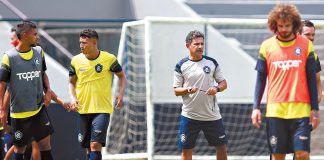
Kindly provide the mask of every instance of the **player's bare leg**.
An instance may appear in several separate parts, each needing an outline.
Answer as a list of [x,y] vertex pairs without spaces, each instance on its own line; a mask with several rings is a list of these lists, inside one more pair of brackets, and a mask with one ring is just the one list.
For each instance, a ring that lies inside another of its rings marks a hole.
[[14,145],[14,155],[15,159],[19,160],[17,159],[22,160],[23,159],[24,153],[26,149],[26,146],[22,147],[17,147],[19,146]]
[[26,150],[26,146],[22,147],[14,146],[14,153],[16,153],[23,154],[25,151]]
[[90,155],[90,160],[101,160],[102,158],[101,149],[102,151],[102,144],[98,142],[91,142],[90,145],[91,150]]
[[48,136],[46,137],[41,140],[37,142],[38,144],[38,148],[39,146],[40,151],[51,150],[50,140],[50,136]]
[[52,160],[53,160],[53,158],[51,152],[50,137],[50,135],[48,135],[48,136],[44,138],[37,142],[38,144],[39,149],[41,154],[41,159]]
[[226,145],[220,145],[222,146],[217,146],[216,149],[216,156],[217,160],[227,160],[227,149]]
[[308,152],[304,151],[296,151],[295,154],[296,160],[309,160],[310,158],[308,157],[310,157]]
[[91,142],[90,147],[91,147],[91,151],[101,151],[102,147],[101,143],[95,142]]
[[11,147],[6,154],[4,158],[4,160],[11,160],[11,158],[14,153],[14,146],[11,146]]
[[286,154],[272,154],[272,160],[285,160]]
[[33,160],[41,160],[40,150],[39,149],[38,145],[36,141],[32,141],[32,156]]
[[182,152],[182,160],[192,160],[192,157],[193,149],[183,149]]

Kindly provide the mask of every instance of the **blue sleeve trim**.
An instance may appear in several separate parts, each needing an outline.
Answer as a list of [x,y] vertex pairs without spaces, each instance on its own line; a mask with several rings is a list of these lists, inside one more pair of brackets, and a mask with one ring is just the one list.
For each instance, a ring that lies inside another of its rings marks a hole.
[[117,73],[122,71],[122,67],[121,66],[118,62],[117,60],[111,65],[110,70],[112,72]]
[[218,63],[215,59],[204,55],[203,58],[208,59],[206,60],[210,60],[214,63],[215,67],[216,68],[217,68],[219,64]]
[[182,74],[181,67],[183,64],[184,63],[188,61],[189,59],[189,57],[185,57],[187,58],[184,58],[177,63],[175,67],[175,71],[181,74]]
[[256,70],[260,72],[268,73],[267,72],[267,70],[266,61],[262,59],[258,59],[257,62],[255,69]]
[[76,75],[76,73],[75,68],[71,65],[69,69],[69,75],[70,77]]
[[310,54],[307,60],[306,65],[306,70],[308,89],[310,98],[311,108],[313,110],[319,110],[318,103],[318,95],[316,81],[316,65],[315,58],[313,53],[310,53]]

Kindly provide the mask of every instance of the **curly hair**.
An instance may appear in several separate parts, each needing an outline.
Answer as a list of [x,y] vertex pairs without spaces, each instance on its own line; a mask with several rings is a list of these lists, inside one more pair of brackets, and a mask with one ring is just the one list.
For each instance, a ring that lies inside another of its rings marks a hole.
[[268,16],[268,28],[274,33],[278,32],[277,31],[277,21],[281,19],[287,21],[291,21],[293,26],[293,33],[296,33],[301,29],[302,25],[300,14],[296,6],[292,4],[277,4],[270,12]]

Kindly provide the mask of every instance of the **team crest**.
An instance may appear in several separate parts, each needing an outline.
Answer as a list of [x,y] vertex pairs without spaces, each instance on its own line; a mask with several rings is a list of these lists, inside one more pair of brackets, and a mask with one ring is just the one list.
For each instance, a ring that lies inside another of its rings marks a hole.
[[81,143],[83,140],[83,136],[80,132],[78,135],[78,141]]
[[295,55],[300,56],[301,52],[301,48],[296,48],[295,51]]
[[211,70],[210,67],[206,66],[204,66],[203,69],[205,73],[209,74]]
[[181,134],[180,137],[181,143],[186,143],[187,139],[186,135],[185,134]]
[[40,64],[40,63],[39,59],[35,59],[34,62],[36,66]]
[[277,143],[277,137],[275,136],[271,136],[270,140],[270,144],[273,146],[275,146]]
[[99,73],[102,71],[103,67],[101,64],[97,64],[95,67],[96,72]]
[[17,130],[14,134],[15,139],[17,140],[21,140],[23,136],[23,133],[21,131]]

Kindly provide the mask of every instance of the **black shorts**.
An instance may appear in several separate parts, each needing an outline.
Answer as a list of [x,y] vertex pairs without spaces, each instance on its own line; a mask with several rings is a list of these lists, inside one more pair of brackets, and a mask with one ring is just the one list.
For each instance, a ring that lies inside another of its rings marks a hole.
[[310,152],[310,142],[312,126],[309,123],[309,118],[285,119],[277,118],[269,117],[271,118],[267,118],[267,129],[268,143],[270,148],[270,152],[273,153],[282,154],[293,153],[296,151],[301,150],[305,151]]
[[11,123],[13,138],[13,144],[20,147],[26,146],[27,144],[31,142],[32,138],[37,142],[41,140],[49,135],[51,135],[54,131],[53,127],[50,121],[49,117],[45,108],[43,107],[37,114],[31,117],[25,118],[11,118]]
[[78,139],[80,143],[82,148],[90,148],[90,142],[97,142],[102,144],[102,146],[105,146],[106,140],[107,130],[109,123],[110,118],[110,114],[104,113],[99,113],[97,114],[80,114],[80,130],[78,135]]

